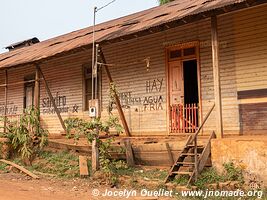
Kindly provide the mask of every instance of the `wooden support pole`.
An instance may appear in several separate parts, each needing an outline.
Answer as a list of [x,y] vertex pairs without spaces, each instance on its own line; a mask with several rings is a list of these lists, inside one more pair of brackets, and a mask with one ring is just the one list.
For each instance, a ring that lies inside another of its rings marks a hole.
[[56,104],[51,92],[46,79],[40,67],[41,66],[36,65],[37,68],[44,81],[46,90],[48,94],[54,108],[60,122],[62,126],[62,127],[66,133],[66,127],[62,118]]
[[[123,112],[121,104],[118,96],[116,92],[115,92],[114,96],[116,104],[119,114],[121,120],[126,134],[129,138],[131,136],[130,133],[127,122],[125,118],[124,112]],[[108,66],[104,65],[105,70],[109,80],[109,83],[114,83],[109,70]],[[99,54],[102,61],[102,62],[106,64],[106,60],[102,50],[99,46]]]
[[83,177],[89,176],[88,163],[87,165],[88,161],[88,158],[85,156],[81,156],[80,154],[79,158],[79,162],[80,176]]
[[134,155],[133,152],[131,143],[129,139],[128,139],[124,141],[124,144],[126,149],[126,153],[127,165],[130,167],[134,167],[135,165]]
[[91,160],[92,164],[91,162],[92,168],[92,174],[93,176],[95,172],[99,170],[100,166],[99,161],[99,151],[97,141],[95,138],[92,143],[92,156]]
[[4,107],[4,117],[5,115],[4,120],[4,133],[6,133],[7,119],[7,112],[8,96],[8,73],[6,69],[5,72],[5,92]]
[[220,77],[219,58],[219,44],[218,37],[217,22],[217,18],[216,16],[212,16],[211,19],[211,28],[212,56],[213,69],[214,83],[215,106],[216,110],[216,134],[217,138],[222,138],[223,136],[223,131],[222,116],[222,112],[221,93]]
[[198,149],[197,144],[198,146],[197,141],[197,136],[194,140],[194,156],[195,170],[195,178],[194,176],[196,182],[198,178],[198,154],[197,156],[198,152]]
[[174,164],[174,160],[171,150],[169,143],[165,143],[169,158],[171,166],[172,165]]
[[35,76],[35,80],[34,95],[34,105],[35,109],[39,110],[40,100],[40,73],[37,65],[36,67]]

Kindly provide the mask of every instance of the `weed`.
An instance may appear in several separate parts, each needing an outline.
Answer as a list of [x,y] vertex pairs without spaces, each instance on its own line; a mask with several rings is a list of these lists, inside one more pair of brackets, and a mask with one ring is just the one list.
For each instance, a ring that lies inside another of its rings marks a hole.
[[230,163],[224,163],[223,165],[225,172],[226,179],[230,181],[239,181],[242,185],[244,182],[244,177],[242,171],[242,169],[237,167],[235,167],[233,162],[228,162]]
[[73,155],[66,151],[55,153],[50,152],[48,151],[47,151],[40,153],[38,162],[34,162],[31,169],[36,170],[45,173],[54,174],[59,177],[67,177],[65,178],[78,177],[79,175],[79,163],[78,156]]
[[209,184],[216,183],[226,181],[224,177],[225,176],[220,175],[217,171],[216,169],[212,168],[208,168],[203,171],[198,179],[195,183],[196,186],[201,189],[204,189],[208,183]]
[[[244,177],[241,169],[235,166],[234,166],[233,162],[231,162],[223,164],[224,170],[224,172],[222,174],[218,173],[216,169],[214,168],[208,168],[204,169],[204,170],[198,178],[198,180],[193,184],[196,186],[200,189],[202,189],[206,188],[208,184],[210,184],[228,181],[237,181],[241,184],[245,183],[244,182]],[[179,185],[186,185],[189,179],[189,176],[178,176],[174,179],[173,183],[175,183]]]
[[7,167],[8,165],[4,163],[0,163],[0,171],[4,173],[7,173],[8,172]]
[[[79,175],[79,165],[78,156],[73,155],[65,151],[55,153],[47,151],[44,151],[39,153],[38,158],[36,158],[33,162],[31,166],[27,167],[30,171],[37,171],[43,173],[54,175],[60,178],[69,178],[78,177]],[[13,162],[19,165],[24,165],[23,160],[22,162],[21,158],[17,158],[13,160]]]
[[2,136],[9,139],[9,143],[14,153],[20,155],[22,159],[27,159],[30,165],[34,158],[43,148],[47,143],[47,130],[43,129],[40,124],[39,116],[40,114],[39,110],[32,108],[30,109],[26,109],[24,113],[18,121],[10,122],[12,121],[7,121],[6,133],[2,133]]
[[140,170],[135,173],[142,177],[145,178],[152,179],[163,180],[165,179],[167,175],[167,171],[165,170],[154,169],[150,170],[143,170],[145,171],[141,170],[140,172]]
[[187,185],[188,181],[190,177],[187,175],[178,175],[178,177],[177,175],[173,181],[173,183],[177,183],[175,184],[183,186]]

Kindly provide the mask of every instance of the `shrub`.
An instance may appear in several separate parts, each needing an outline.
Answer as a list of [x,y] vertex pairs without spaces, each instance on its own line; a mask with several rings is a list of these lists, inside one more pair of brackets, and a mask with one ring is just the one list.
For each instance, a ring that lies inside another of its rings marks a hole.
[[230,181],[237,181],[241,183],[242,185],[244,182],[244,177],[242,171],[242,169],[238,167],[235,166],[233,162],[228,162],[230,163],[224,163],[223,165],[225,173],[226,179]]
[[18,155],[28,163],[26,164],[30,164],[34,158],[43,148],[47,143],[48,132],[41,127],[39,117],[39,110],[32,108],[30,109],[26,109],[23,115],[21,115],[19,121],[12,121],[7,120],[6,133],[2,133],[2,136],[8,138],[10,147],[11,147],[11,151]]

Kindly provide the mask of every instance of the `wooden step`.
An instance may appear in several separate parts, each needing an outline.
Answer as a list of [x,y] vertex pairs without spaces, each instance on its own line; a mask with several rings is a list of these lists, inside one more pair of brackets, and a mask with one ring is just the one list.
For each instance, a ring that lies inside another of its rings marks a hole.
[[[204,145],[198,145],[197,148],[204,148]],[[188,147],[192,148],[196,146],[194,145],[187,145],[187,147]]]
[[189,162],[177,162],[177,164],[182,165],[195,165],[195,163]]
[[[181,156],[195,156],[195,154],[193,153],[181,153]],[[197,156],[200,156],[202,154],[198,153]]]
[[182,171],[178,171],[176,172],[171,172],[174,174],[183,175],[187,175],[191,176],[193,172],[186,172]]

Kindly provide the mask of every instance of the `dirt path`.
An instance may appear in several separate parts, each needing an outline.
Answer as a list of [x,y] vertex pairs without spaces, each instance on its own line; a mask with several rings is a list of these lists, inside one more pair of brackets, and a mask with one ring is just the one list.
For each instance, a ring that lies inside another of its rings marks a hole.
[[72,200],[76,199],[83,200],[89,200],[91,195],[90,190],[86,189],[86,184],[81,182],[71,181],[62,181],[50,179],[50,180],[43,179],[39,180],[30,180],[26,177],[19,174],[0,174],[0,200]]
[[[101,187],[92,185],[89,180],[84,179],[62,180],[50,178],[50,179],[44,177],[39,180],[33,180],[21,174],[13,173],[7,173],[5,174],[0,174],[0,200],[77,200],[109,200],[126,199],[125,197],[121,198],[117,197],[105,197],[101,196],[95,197],[92,194],[95,189],[101,193],[99,194],[104,194],[107,189],[111,191],[117,191],[110,188]],[[155,200],[158,198],[148,197],[142,197],[130,197],[127,199],[136,200]],[[160,200],[166,200],[171,198],[160,198]]]

